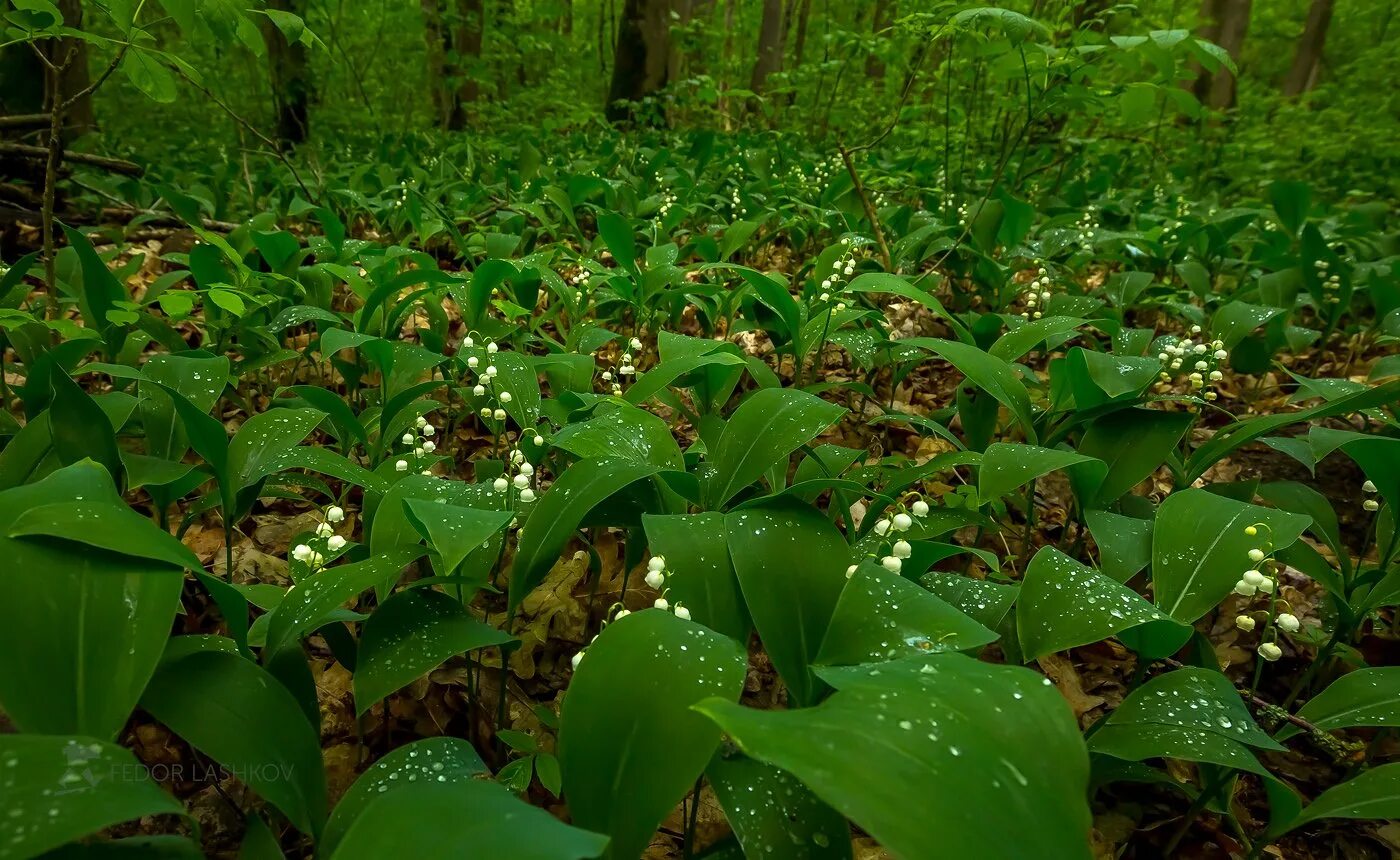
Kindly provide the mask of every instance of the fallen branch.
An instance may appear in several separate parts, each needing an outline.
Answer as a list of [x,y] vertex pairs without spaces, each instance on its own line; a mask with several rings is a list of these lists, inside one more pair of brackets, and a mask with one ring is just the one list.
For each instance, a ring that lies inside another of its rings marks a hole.
[[[145,172],[139,164],[125,160],[77,152],[66,151],[61,154],[61,160],[72,163],[87,165],[123,175],[140,176]],[[7,156],[40,160],[48,158],[49,153],[46,147],[8,142],[0,142],[0,157]]]
[[0,129],[10,130],[15,129],[41,129],[48,126],[52,116],[48,113],[39,113],[37,114],[21,114],[5,116],[0,116]]

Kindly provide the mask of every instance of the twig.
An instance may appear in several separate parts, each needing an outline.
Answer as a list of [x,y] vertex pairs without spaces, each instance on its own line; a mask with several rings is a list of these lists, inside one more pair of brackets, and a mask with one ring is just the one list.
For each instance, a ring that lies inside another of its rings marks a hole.
[[[139,177],[145,170],[142,166],[130,161],[85,153],[67,152],[60,147],[59,160],[79,164],[100,168],[110,172]],[[47,147],[9,142],[0,142],[0,156],[8,156],[24,158],[45,159],[49,153]]]
[[215,104],[239,125],[247,130],[266,146],[269,151],[286,167],[300,188],[311,202],[316,203],[320,200],[307,186],[291,161],[276,143],[236,112],[207,87],[191,78],[183,69],[175,66],[175,71],[187,82]]
[[51,113],[40,113],[38,114],[28,114],[4,116],[0,116],[0,129],[41,129],[49,125],[51,118]]
[[881,252],[882,260],[885,271],[893,272],[892,258],[891,253],[878,217],[861,181],[851,156],[851,151],[842,144],[838,143],[838,149],[849,175],[853,182],[853,186],[867,218],[870,222]]

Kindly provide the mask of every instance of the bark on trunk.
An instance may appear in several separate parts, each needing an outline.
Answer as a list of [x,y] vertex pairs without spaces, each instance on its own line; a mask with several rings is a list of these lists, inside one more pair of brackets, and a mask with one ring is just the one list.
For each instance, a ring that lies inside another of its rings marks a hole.
[[[306,141],[309,135],[309,112],[313,91],[305,46],[299,42],[289,43],[281,31],[270,20],[263,22],[263,31],[268,50],[269,71],[274,101],[277,138],[284,146],[292,146]],[[304,16],[302,0],[267,0],[267,8]]]
[[619,25],[614,56],[614,63],[605,116],[612,122],[626,122],[635,119],[633,104],[653,95],[666,86],[669,55],[669,6],[666,0],[626,0]]
[[1304,31],[1299,39],[1293,62],[1283,86],[1284,95],[1291,98],[1311,90],[1315,84],[1320,70],[1323,52],[1333,12],[1334,0],[1312,0]]
[[[1252,0],[1202,0],[1202,26],[1198,33],[1201,37],[1214,42],[1222,48],[1238,63],[1250,19]],[[1225,67],[1212,74],[1203,74],[1197,77],[1194,88],[1197,98],[1209,107],[1219,110],[1234,107],[1238,91],[1236,77]]]
[[763,93],[769,75],[782,70],[783,50],[783,9],[782,0],[763,0],[763,6],[758,45],[758,50],[752,74],[750,88],[754,93]]
[[[894,5],[893,0],[876,0],[871,21],[871,34],[877,39],[882,38],[881,33],[890,26],[894,16]],[[865,69],[867,78],[874,80],[882,80],[885,75],[885,64],[874,51],[867,55]]]

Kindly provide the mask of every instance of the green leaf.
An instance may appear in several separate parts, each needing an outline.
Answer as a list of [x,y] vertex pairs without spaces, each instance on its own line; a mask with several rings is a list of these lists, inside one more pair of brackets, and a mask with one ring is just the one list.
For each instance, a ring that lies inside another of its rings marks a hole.
[[942,339],[918,337],[900,340],[900,344],[930,350],[944,359],[965,375],[970,383],[985,391],[1007,408],[1020,426],[1027,440],[1034,444],[1038,444],[1030,398],[1016,371],[1011,363],[995,357],[974,346]]
[[1311,202],[1311,187],[1305,183],[1292,181],[1275,181],[1268,188],[1269,199],[1281,223],[1288,229],[1289,233],[1295,235],[1306,220]]
[[422,554],[421,548],[401,548],[354,563],[330,567],[296,583],[285,595],[272,612],[268,623],[265,654],[269,658],[319,628],[332,613],[339,609],[348,601],[365,591],[395,581],[404,568]]
[[[1308,517],[1248,504],[1202,489],[1187,489],[1170,495],[1158,509],[1153,530],[1153,579],[1156,604],[1176,620],[1190,624],[1216,606],[1231,592],[1243,573],[1254,565],[1247,556],[1251,548],[1280,550],[1294,543],[1311,521]],[[1259,523],[1264,526],[1256,537],[1245,535],[1245,528]]]
[[666,584],[671,602],[683,604],[689,611],[693,620],[740,642],[747,641],[753,626],[730,557],[723,514],[708,512],[691,515],[644,515],[642,522],[652,554],[666,557]]
[[844,665],[878,662],[927,653],[971,650],[996,640],[997,634],[929,591],[872,561],[860,564],[843,589],[826,631],[815,663],[822,665]]
[[[1324,731],[1358,727],[1400,726],[1400,667],[1371,667],[1356,670],[1340,677],[1311,699],[1296,714]],[[1276,739],[1283,740],[1298,734],[1299,730],[1293,723],[1287,723],[1276,735]]]
[[514,641],[507,634],[476,619],[453,597],[423,588],[416,588],[396,594],[374,611],[363,625],[354,675],[354,688],[357,716],[362,715],[374,704],[454,656],[478,649]]
[[[331,857],[346,832],[365,809],[385,794],[418,784],[447,784],[472,780],[489,775],[489,771],[472,745],[465,740],[453,737],[433,737],[418,740],[392,750],[366,769],[355,781],[336,805],[326,826],[318,847],[322,855]],[[422,821],[414,815],[414,822]]]
[[567,425],[551,438],[551,444],[582,459],[621,459],[652,465],[664,469],[680,470],[684,468],[681,452],[666,422],[648,411],[632,406],[600,407],[600,413],[587,420]]
[[743,401],[730,418],[711,458],[713,473],[704,490],[708,508],[717,509],[766,473],[774,466],[835,422],[846,411],[842,407],[825,401],[815,395],[796,389],[769,388],[756,391]]
[[1051,547],[1042,547],[1027,566],[1016,606],[1017,627],[1020,646],[1027,662],[1049,654],[1092,643],[1132,630],[1137,634],[1128,644],[1150,659],[1165,657],[1177,651],[1190,636],[1190,628],[1165,616],[1137,593]]
[[633,483],[658,473],[659,469],[654,465],[612,459],[578,461],[566,469],[540,498],[525,525],[518,534],[519,548],[513,567],[509,587],[509,607],[511,611],[540,583],[553,565],[557,562],[586,515],[604,501]]
[[184,807],[149,779],[142,764],[126,749],[90,738],[19,734],[0,734],[0,786],[3,790],[4,810],[0,833],[4,841],[3,857],[34,858],[69,842],[117,824],[149,815],[184,815]]
[[393,856],[407,856],[431,860],[451,858],[510,858],[514,860],[579,860],[601,856],[608,838],[563,824],[543,809],[531,806],[492,781],[474,779],[447,783],[417,782],[375,798],[353,821],[330,860],[379,860]]
[[409,519],[443,561],[439,575],[450,576],[473,551],[489,549],[493,537],[505,529],[514,515],[509,511],[484,510],[422,499],[406,499],[404,503]]
[[154,56],[155,52],[148,51],[139,47],[127,51],[121,62],[121,69],[134,86],[148,97],[157,103],[166,104],[173,102],[177,94],[175,79],[172,73]]
[[1271,836],[1277,836],[1313,821],[1332,818],[1359,819],[1391,819],[1400,817],[1400,763],[1391,763],[1372,768],[1352,779],[1323,792],[1295,818],[1282,827],[1271,831]]
[[[0,706],[22,731],[52,734],[79,734],[110,740],[121,730],[158,662],[179,603],[188,551],[119,499],[107,470],[88,461],[58,470],[41,481],[0,492],[0,557],[5,559],[5,573],[0,578],[0,653],[26,657],[0,661]],[[59,531],[63,541],[46,536]]]
[[721,734],[715,725],[690,708],[699,701],[718,696],[721,701],[737,701],[747,672],[744,652],[736,642],[664,611],[650,608],[609,624],[586,652],[567,690],[561,714],[557,748],[564,788],[574,823],[612,837],[607,857],[622,860],[640,856],[659,825],[688,792],[718,746]]
[[218,650],[204,650],[162,663],[142,697],[140,705],[191,745],[230,770],[268,802],[279,808],[301,832],[318,837],[326,815],[327,799],[318,728],[312,726],[294,696],[275,678],[244,657]]
[[1089,510],[1084,513],[1085,521],[1097,547],[1098,566],[1103,573],[1118,582],[1125,583],[1151,563],[1153,522],[1099,510]]
[[979,471],[979,498],[983,503],[995,500],[1032,480],[1056,470],[1092,459],[1074,452],[1021,444],[997,442],[990,445],[985,450]]
[[1089,463],[1074,469],[1070,476],[1077,495],[1086,507],[1107,507],[1157,470],[1171,455],[1193,421],[1191,413],[1135,408],[1116,411],[1095,420],[1085,432],[1078,447],[1079,453],[1102,461],[1103,465]]
[[638,254],[632,227],[627,219],[618,213],[610,211],[599,211],[597,217],[598,233],[617,262],[635,279],[640,281],[641,276],[636,263]]
[[939,597],[989,629],[997,630],[1019,593],[1019,586],[942,571],[931,571],[920,578],[920,584]]
[[1139,687],[1109,716],[1106,725],[1156,724],[1215,734],[1233,741],[1262,749],[1279,750],[1284,749],[1257,726],[1232,683],[1221,672],[1189,666],[1156,676]]
[[1089,750],[1094,753],[1109,755],[1128,761],[1140,761],[1150,758],[1164,757],[1197,762],[1203,762],[1262,775],[1268,775],[1253,753],[1243,744],[1214,732],[1154,723],[1139,723],[1123,725],[1105,725],[1089,739]]
[[53,393],[49,414],[53,448],[60,462],[67,466],[89,457],[106,468],[118,486],[123,486],[124,470],[113,427],[101,407],[60,368],[54,366],[51,377]]
[[786,683],[796,704],[815,702],[821,687],[808,668],[815,660],[846,582],[844,573],[852,552],[837,529],[815,508],[789,500],[771,507],[750,508],[726,514],[725,525],[730,555],[747,606],[775,669]]
[[[821,670],[822,677],[838,691],[817,707],[789,710],[756,710],[712,698],[697,707],[717,722],[747,755],[791,773],[822,799],[860,826],[894,856],[910,858],[1039,856],[1061,858],[1089,858],[1088,755],[1068,707],[1044,678],[1026,669],[985,664],[958,654],[941,654],[866,667]],[[1034,849],[1027,847],[1025,823],[1035,821]]]
[[781,858],[785,860],[845,860],[852,857],[852,845],[848,823],[842,815],[820,800],[804,785],[789,774],[739,753],[720,750],[706,769],[706,775],[746,856]]
[[119,309],[119,303],[128,301],[129,297],[126,290],[96,252],[93,246],[84,234],[65,225],[61,225],[69,244],[75,251],[80,265],[82,280],[78,298],[80,310],[86,327],[101,334],[105,347],[105,352],[109,360],[116,356],[121,348],[124,337],[123,331],[108,322],[108,312]]
[[315,409],[297,409],[277,408],[250,417],[240,427],[228,447],[227,471],[236,489],[241,491],[278,470],[281,458],[303,441],[326,416]]

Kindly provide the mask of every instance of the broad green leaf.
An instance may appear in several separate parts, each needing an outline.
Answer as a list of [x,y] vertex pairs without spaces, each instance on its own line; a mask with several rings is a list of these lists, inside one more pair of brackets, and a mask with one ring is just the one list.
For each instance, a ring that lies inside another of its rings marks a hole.
[[564,824],[544,810],[525,803],[502,786],[488,780],[470,779],[444,783],[419,781],[373,799],[356,818],[340,840],[331,860],[379,860],[394,856],[407,856],[425,860],[448,860],[452,858],[510,858],[514,860],[582,860],[601,856],[609,841],[603,836]]
[[513,641],[507,634],[473,617],[456,598],[423,587],[400,592],[378,607],[363,625],[354,675],[354,687],[357,715],[362,715],[374,704],[454,656],[465,652]]
[[1149,659],[1165,657],[1177,651],[1190,636],[1190,628],[1166,616],[1135,592],[1051,547],[1042,547],[1027,566],[1016,605],[1016,614],[1019,642],[1027,662],[1049,654],[1092,643],[1130,631],[1134,633],[1133,639],[1124,641]]
[[394,581],[404,568],[422,554],[421,549],[404,548],[380,555],[374,555],[363,561],[326,568],[296,583],[286,594],[271,613],[264,652],[269,658],[315,630],[348,601],[365,591]]
[[1039,444],[1034,424],[1034,416],[1029,396],[1012,364],[968,344],[933,338],[916,337],[901,340],[900,344],[930,350],[950,363],[967,377],[970,383],[985,391],[1007,408],[1020,426],[1027,440],[1033,444]]
[[286,816],[300,831],[317,837],[326,818],[327,798],[319,735],[292,694],[274,677],[244,657],[219,650],[204,650],[162,663],[141,698],[141,706],[191,745],[228,769]]
[[468,555],[475,551],[490,549],[493,537],[505,528],[514,515],[509,511],[485,510],[420,499],[406,499],[404,503],[410,520],[443,561],[439,575],[447,576],[452,575]]
[[252,416],[242,424],[228,446],[228,473],[240,491],[279,469],[279,460],[291,449],[298,446],[326,416],[317,410],[277,408]]
[[1107,576],[1120,583],[1126,583],[1151,562],[1153,522],[1100,510],[1085,511],[1084,517],[1097,549],[1098,568]]
[[1157,470],[1171,455],[1193,421],[1191,413],[1136,408],[1117,411],[1096,419],[1085,432],[1078,447],[1079,453],[1102,461],[1102,465],[1089,463],[1076,467],[1071,473],[1071,479],[1081,503],[1088,507],[1107,507]]
[[924,653],[971,650],[996,640],[997,634],[929,591],[873,562],[868,561],[859,565],[842,590],[814,662],[823,665],[846,665],[887,661]]
[[1268,774],[1252,752],[1243,744],[1215,732],[1156,723],[1137,723],[1121,725],[1105,725],[1090,737],[1088,743],[1091,752],[1108,755],[1128,761],[1140,761],[1151,758],[1164,757],[1196,762],[1206,762],[1224,767],[1264,775]]
[[666,561],[667,578],[665,584],[670,602],[684,604],[693,620],[740,642],[746,642],[753,627],[730,557],[724,515],[713,512],[684,515],[643,515],[643,525],[652,555],[662,555]]
[[[1369,667],[1358,669],[1340,677],[1306,703],[1296,714],[1321,729],[1327,731],[1357,727],[1400,726],[1400,667]],[[1276,736],[1280,740],[1296,735],[1300,731],[1293,723],[1286,723]]]
[[[958,654],[940,654],[863,667],[821,670],[822,677],[838,691],[817,707],[787,710],[756,710],[712,698],[697,707],[716,721],[746,754],[789,773],[871,835],[884,848],[896,857],[1089,857],[1088,755],[1068,707],[1044,678],[1023,668],[989,665]],[[1034,841],[1026,842],[1026,822],[1035,822]]]
[[[1179,621],[1190,624],[1216,606],[1231,592],[1243,573],[1254,565],[1247,556],[1250,548],[1280,550],[1294,543],[1310,522],[1308,517],[1244,503],[1201,489],[1187,489],[1170,495],[1158,509],[1153,529],[1153,579],[1157,606]],[[1247,536],[1246,527],[1261,523],[1256,537]]]
[[853,857],[849,825],[844,817],[819,799],[804,785],[788,773],[750,758],[738,752],[720,750],[706,769],[706,775],[746,856],[781,858],[788,860],[842,860]]
[[1019,594],[1019,586],[942,571],[931,571],[920,578],[920,584],[988,629],[997,629]]
[[53,393],[49,414],[53,450],[62,464],[69,465],[89,457],[107,469],[119,487],[124,486],[124,470],[113,427],[100,406],[60,368],[53,367],[51,378]]
[[558,751],[565,795],[575,824],[611,837],[607,857],[622,860],[641,856],[657,827],[691,788],[719,745],[720,729],[690,707],[703,700],[737,701],[747,672],[743,649],[734,641],[661,610],[648,609],[609,624],[586,652],[566,692],[560,720]]
[[509,588],[509,607],[513,611],[530,591],[540,583],[564,551],[585,516],[604,501],[633,483],[652,476],[660,470],[654,465],[623,460],[581,460],[568,467],[540,497],[523,528],[517,533],[519,547],[512,570]]
[[1156,676],[1137,688],[1107,719],[1106,726],[1156,724],[1212,733],[1236,742],[1262,749],[1283,750],[1282,746],[1272,739],[1257,726],[1232,683],[1221,672],[1189,666]]
[[1161,373],[1161,362],[1155,357],[1124,356],[1073,348],[1067,357],[1066,362],[1077,410],[1087,410],[1113,401],[1130,399],[1143,392]]
[[758,390],[743,401],[730,418],[710,460],[713,472],[705,489],[707,507],[716,510],[802,445],[810,441],[837,420],[845,410],[814,395],[795,389],[772,388]]
[[1400,763],[1388,763],[1369,769],[1352,779],[1323,792],[1296,817],[1282,827],[1271,830],[1271,835],[1277,836],[1313,821],[1332,818],[1359,819],[1392,819],[1400,817]]
[[667,469],[680,470],[683,465],[681,451],[665,421],[648,411],[630,406],[603,407],[598,414],[588,420],[567,425],[551,438],[551,444],[573,454],[581,459],[623,459]]
[[113,739],[124,725],[159,660],[179,604],[184,568],[194,556],[151,522],[128,508],[117,494],[107,471],[93,462],[82,462],[59,470],[43,480],[0,492],[0,558],[5,558],[5,574],[0,576],[0,653],[25,657],[0,661],[0,705],[21,731],[50,734],[80,734],[102,739]]
[[1086,320],[1076,317],[1060,316],[1050,316],[1041,319],[1023,323],[1000,337],[988,351],[993,357],[1012,362],[1016,361],[1043,341],[1052,338],[1061,338],[1084,324]]
[[1393,521],[1400,525],[1400,439],[1377,437],[1352,441],[1341,446],[1341,450],[1356,462],[1369,480],[1373,482]]
[[184,806],[148,778],[144,767],[129,750],[90,738],[25,734],[0,734],[0,792],[4,809],[0,816],[0,856],[16,858],[36,857],[74,840],[120,823],[150,815],[167,814],[184,815]]
[[809,668],[816,658],[846,581],[844,572],[849,563],[850,549],[839,532],[818,510],[791,500],[770,507],[752,508],[729,513],[724,519],[729,551],[746,605],[775,669],[787,685],[794,701],[802,705],[816,701],[821,688]]
[[469,741],[453,737],[432,737],[418,740],[392,750],[366,769],[355,781],[336,805],[327,823],[319,845],[320,853],[326,856],[332,855],[344,834],[367,807],[384,794],[417,784],[446,784],[472,780],[490,773]]
[[995,500],[1032,480],[1056,470],[1092,459],[1074,452],[1021,444],[997,442],[987,446],[979,470],[979,498],[983,503]]

